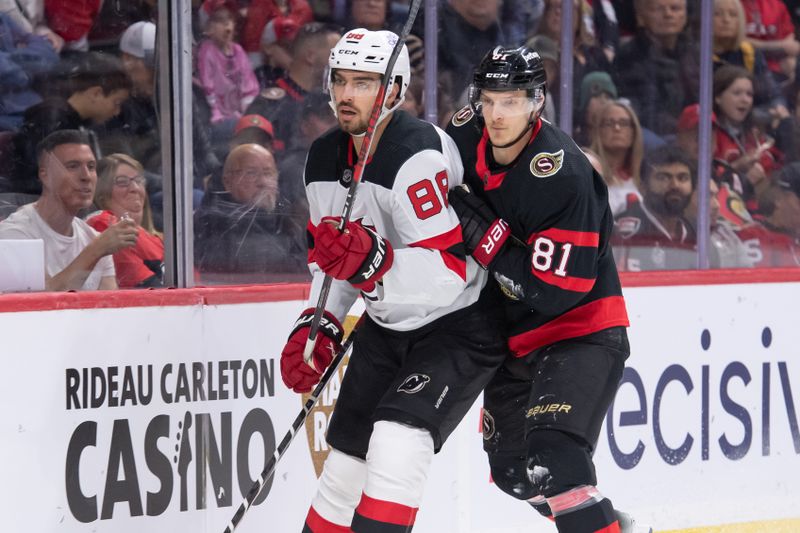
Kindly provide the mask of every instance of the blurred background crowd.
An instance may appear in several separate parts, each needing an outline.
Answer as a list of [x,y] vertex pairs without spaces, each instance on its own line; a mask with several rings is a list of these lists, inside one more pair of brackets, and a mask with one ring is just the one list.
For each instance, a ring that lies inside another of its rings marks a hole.
[[[403,110],[425,119],[426,99],[435,98],[436,120],[442,126],[465,104],[472,71],[484,54],[496,46],[531,46],[543,58],[548,78],[544,118],[559,125],[562,57],[572,60],[572,134],[607,183],[616,223],[612,248],[620,271],[695,269],[699,224],[709,224],[708,262],[712,268],[800,267],[800,111],[798,71],[800,0],[712,0],[713,115],[703,117],[698,106],[701,74],[700,1],[672,0],[438,0],[436,47],[425,44],[425,11],[421,11],[407,42],[413,73]],[[165,190],[161,116],[157,97],[164,75],[157,48],[158,11],[170,3],[151,0],[0,0],[0,239],[43,238],[49,290],[164,286]],[[193,278],[196,285],[308,280],[305,235],[307,215],[303,183],[305,157],[311,142],[336,124],[323,83],[330,49],[347,28],[400,30],[408,14],[405,0],[207,0],[192,2],[192,113],[173,120],[192,123]],[[711,121],[708,221],[698,220],[699,124]],[[573,48],[569,54],[560,49],[563,31],[571,31]],[[562,21],[562,6],[572,5],[571,28]],[[426,54],[436,54],[436,71],[426,73]]]

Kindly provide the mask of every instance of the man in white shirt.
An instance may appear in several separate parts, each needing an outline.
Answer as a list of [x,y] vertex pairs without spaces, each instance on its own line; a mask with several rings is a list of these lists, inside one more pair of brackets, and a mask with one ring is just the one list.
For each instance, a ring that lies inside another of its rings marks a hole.
[[136,244],[138,229],[132,220],[122,219],[100,235],[78,216],[80,211],[91,206],[97,181],[96,160],[88,136],[78,130],[58,130],[47,136],[37,147],[39,174],[43,187],[42,195],[36,202],[24,206],[0,224],[0,239],[43,239],[45,250],[46,289],[51,291],[72,290],[105,290],[118,288],[111,253]]

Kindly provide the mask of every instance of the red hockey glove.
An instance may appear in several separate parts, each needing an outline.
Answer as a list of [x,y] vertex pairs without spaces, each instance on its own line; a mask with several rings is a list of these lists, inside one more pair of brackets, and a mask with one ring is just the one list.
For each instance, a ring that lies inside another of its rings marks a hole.
[[337,319],[330,313],[324,312],[318,331],[312,356],[313,362],[316,370],[304,362],[303,353],[309,333],[315,309],[310,308],[303,311],[296,323],[281,354],[281,376],[287,387],[299,393],[309,392],[318,381],[331,362],[333,358],[341,349],[341,341],[343,337],[343,329]]
[[389,241],[357,222],[349,221],[342,233],[337,228],[340,217],[324,217],[315,232],[313,259],[324,272],[336,279],[348,281],[363,292],[372,292],[375,287],[375,282],[379,281],[392,265],[393,259],[393,250]]
[[450,204],[458,216],[462,231],[463,239],[466,251],[486,270],[504,245],[511,233],[507,223],[496,215],[490,206],[476,195],[472,193],[466,185],[462,185],[449,191],[448,198]]

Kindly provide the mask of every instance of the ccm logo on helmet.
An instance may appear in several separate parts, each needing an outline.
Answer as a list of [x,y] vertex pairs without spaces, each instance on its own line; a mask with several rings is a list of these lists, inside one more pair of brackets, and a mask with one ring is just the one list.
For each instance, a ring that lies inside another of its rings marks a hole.
[[508,78],[509,74],[507,73],[486,73],[485,77],[488,78],[497,78],[499,79]]

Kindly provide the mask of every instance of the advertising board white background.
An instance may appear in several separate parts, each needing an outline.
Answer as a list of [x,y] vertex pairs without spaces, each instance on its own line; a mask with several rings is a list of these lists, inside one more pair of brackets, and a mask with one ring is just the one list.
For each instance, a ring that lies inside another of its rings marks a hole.
[[[300,410],[301,398],[284,388],[279,376],[279,352],[303,301],[219,305],[85,309],[0,314],[6,380],[0,390],[0,437],[2,444],[0,507],[6,531],[67,532],[221,532],[250,486]],[[595,454],[601,490],[618,506],[661,530],[800,517],[800,439],[797,416],[800,381],[798,312],[800,283],[627,288],[632,357]],[[435,459],[415,533],[489,533],[552,532],[556,529],[523,503],[512,500],[491,485],[478,431],[479,413],[477,404]],[[250,510],[239,532],[298,533],[316,486],[314,463],[325,426],[325,414],[313,416],[311,440],[301,431],[280,464],[262,502]],[[328,405],[335,399],[336,388],[322,399]],[[137,380],[139,367],[153,379]]]

